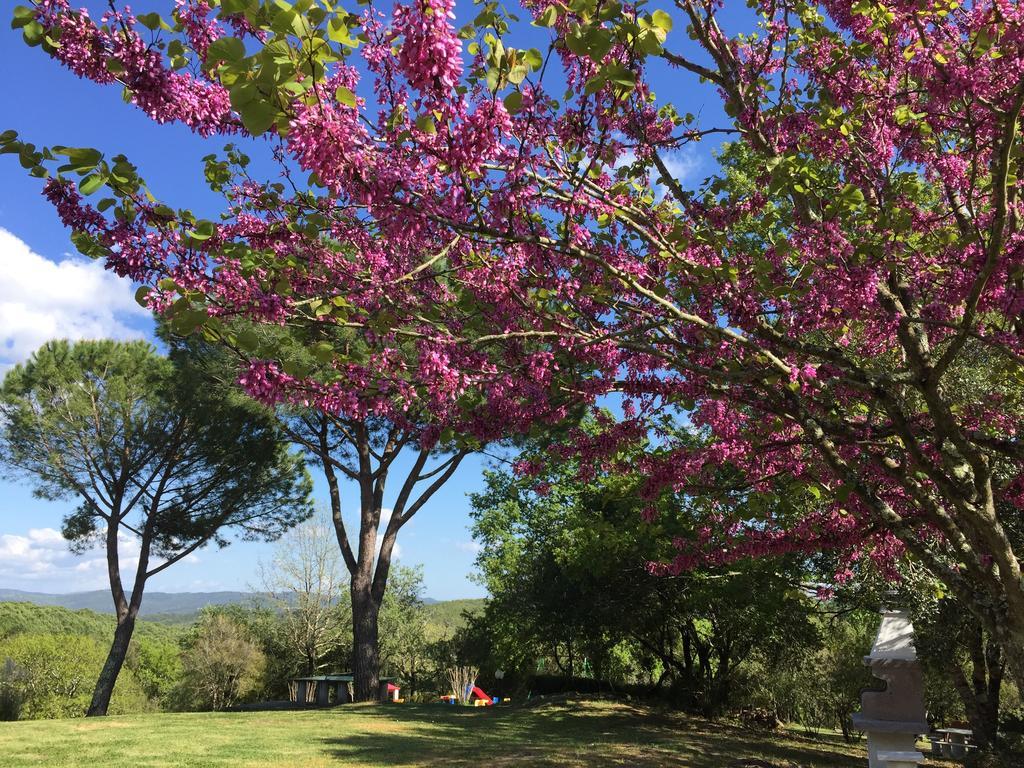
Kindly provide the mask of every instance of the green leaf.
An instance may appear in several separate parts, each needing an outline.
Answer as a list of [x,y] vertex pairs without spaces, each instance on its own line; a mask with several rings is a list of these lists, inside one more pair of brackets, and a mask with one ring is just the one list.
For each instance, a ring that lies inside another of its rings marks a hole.
[[89,148],[62,148],[55,150],[55,154],[65,155],[69,161],[65,167],[70,170],[82,173],[92,170],[98,165],[102,158],[102,153],[95,149]]
[[559,13],[559,9],[552,5],[547,7],[538,19],[534,23],[534,25],[548,28],[553,27],[557,20]]
[[243,350],[251,352],[256,350],[259,343],[259,339],[255,331],[250,328],[244,328],[236,335],[236,342]]
[[636,39],[636,50],[647,55],[658,55],[662,50],[662,43],[657,34],[651,30],[643,30]]
[[416,126],[421,132],[432,135],[437,133],[436,125],[431,115],[422,115],[417,117],[415,121]]
[[344,86],[339,86],[335,92],[335,98],[342,105],[350,107],[356,107],[356,98],[354,93],[348,88]]
[[23,6],[15,6],[13,13],[13,17],[11,23],[11,29],[21,29],[36,19],[36,12],[34,8]]
[[231,102],[233,108],[240,113],[250,104],[260,99],[261,94],[257,85],[250,81],[243,81],[231,88],[229,94]]
[[505,97],[504,102],[506,109],[510,114],[515,114],[522,108],[523,96],[521,92],[517,91],[513,91]]
[[250,6],[249,0],[222,0],[221,6],[222,10],[222,15],[235,15],[244,13]]
[[598,74],[588,80],[585,86],[584,92],[588,95],[595,93],[605,86],[607,82],[607,78],[602,74]]
[[564,40],[566,47],[572,52],[583,57],[589,55],[590,50],[585,33],[581,31],[577,31],[566,36]]
[[527,75],[529,70],[527,65],[524,62],[512,67],[508,74],[507,78],[509,82],[514,85],[518,85],[523,82]]
[[858,207],[865,202],[865,197],[862,190],[858,187],[852,184],[846,184],[841,191],[841,197],[849,206]]
[[328,342],[320,342],[313,347],[312,352],[313,356],[322,363],[329,363],[333,361],[334,357],[334,346]]
[[631,89],[635,87],[636,83],[636,74],[624,65],[617,63],[612,63],[602,69],[602,74],[609,81],[625,89]]
[[79,190],[81,194],[86,196],[90,195],[96,191],[106,183],[107,179],[105,174],[96,173],[85,177],[79,185]]
[[336,17],[331,19],[328,25],[327,31],[329,39],[332,41],[351,48],[358,46],[359,40],[351,36],[350,30],[344,22],[339,18]]
[[154,31],[161,28],[169,31],[171,28],[161,17],[158,13],[151,12],[137,15],[136,19],[146,28]]
[[194,228],[186,233],[188,237],[198,241],[204,241],[212,237],[215,231],[215,227],[213,223],[209,221],[199,221]]
[[152,289],[148,286],[142,286],[135,292],[135,301],[141,306],[147,308],[146,299],[151,291]]
[[274,124],[279,114],[277,108],[267,101],[257,100],[246,104],[240,111],[240,116],[247,131],[254,136],[261,135]]
[[222,37],[212,42],[209,47],[207,53],[206,58],[207,64],[216,61],[237,62],[245,57],[245,47],[243,41],[238,38],[232,37]]
[[612,48],[613,42],[612,36],[610,32],[600,27],[595,26],[590,28],[587,32],[584,38],[587,49],[585,52],[592,60],[598,63],[602,61]]
[[45,36],[45,31],[42,25],[37,21],[33,20],[24,25],[22,32],[24,41],[30,46],[38,46],[43,40]]
[[662,10],[655,10],[652,15],[652,22],[654,26],[667,32],[671,31],[673,27],[673,21],[671,16],[666,12]]
[[109,255],[110,251],[93,237],[87,233],[79,231],[74,231],[71,235],[71,241],[82,254],[94,259]]

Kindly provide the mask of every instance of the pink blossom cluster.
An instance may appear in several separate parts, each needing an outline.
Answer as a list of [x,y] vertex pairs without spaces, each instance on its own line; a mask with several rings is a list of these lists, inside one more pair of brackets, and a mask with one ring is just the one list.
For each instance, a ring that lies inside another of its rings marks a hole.
[[394,35],[401,38],[397,65],[411,86],[426,96],[444,97],[448,95],[459,82],[462,72],[461,44],[451,23],[455,17],[453,0],[415,0],[408,4],[397,5],[394,14]]

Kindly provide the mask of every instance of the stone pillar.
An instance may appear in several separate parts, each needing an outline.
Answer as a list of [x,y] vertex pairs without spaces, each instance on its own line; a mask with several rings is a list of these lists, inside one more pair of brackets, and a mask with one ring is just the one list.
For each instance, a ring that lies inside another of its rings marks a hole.
[[924,683],[922,670],[917,660],[913,640],[913,626],[907,614],[901,611],[883,610],[881,623],[870,653],[863,662],[870,667],[873,675],[886,683],[882,690],[866,690],[861,695],[861,712],[853,716],[854,726],[867,733],[869,760],[869,768],[905,768],[924,761],[924,756],[916,750],[917,735],[929,732],[923,698]]

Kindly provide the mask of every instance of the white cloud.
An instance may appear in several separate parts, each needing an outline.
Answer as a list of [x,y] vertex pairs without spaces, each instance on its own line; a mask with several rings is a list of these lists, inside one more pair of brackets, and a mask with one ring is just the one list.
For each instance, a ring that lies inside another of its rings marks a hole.
[[15,364],[24,360],[45,341],[57,338],[77,340],[107,338],[123,339],[144,338],[146,333],[132,325],[148,317],[148,312],[135,303],[132,282],[104,269],[102,263],[68,255],[58,262],[52,261],[32,251],[30,247],[9,231],[0,228],[0,368],[0,375]]
[[[49,528],[29,529],[26,535],[0,534],[0,585],[42,590],[77,591],[105,588],[108,584],[106,557],[101,538],[95,545],[81,554],[75,554],[68,549],[68,543],[57,529]],[[123,579],[128,585],[132,581],[140,550],[138,538],[122,531],[118,537],[120,565]],[[191,554],[181,562],[195,564],[199,562],[198,556]],[[151,560],[151,567],[159,566],[161,560]]]
[[0,579],[6,584],[18,583],[28,586],[41,582],[49,585],[58,582],[73,585],[75,589],[91,589],[105,585],[106,561],[102,553],[91,551],[80,556],[68,551],[68,544],[59,531],[51,528],[29,529],[26,535],[0,534]]
[[[667,170],[672,178],[676,180],[683,190],[691,190],[696,187],[699,181],[698,174],[703,163],[701,154],[697,150],[696,145],[690,144],[680,149],[664,154],[662,158]],[[660,198],[669,193],[666,184],[656,184],[656,190]],[[656,182],[660,177],[660,173],[657,168],[653,168],[651,175],[652,183]]]
[[475,541],[471,540],[467,541],[459,541],[455,542],[455,547],[461,551],[473,554],[478,554],[482,549],[482,545]]
[[[400,559],[402,555],[402,549],[400,543],[396,541],[392,548],[392,559],[395,560]],[[379,555],[382,546],[383,536],[377,536],[375,548],[375,555]]]
[[[678,149],[662,153],[661,158],[669,174],[679,185],[684,191],[693,191],[702,180],[699,175],[704,163],[704,155],[697,144],[688,144]],[[670,192],[666,184],[656,182],[661,178],[661,174],[657,167],[651,163],[649,169],[649,180],[658,199],[664,198]],[[619,168],[634,163],[637,158],[635,153],[631,150],[621,154],[614,167]]]
[[[375,554],[379,554],[382,545],[383,537],[383,533],[386,529],[389,523],[393,513],[393,508],[382,507],[378,535],[376,542],[376,549]],[[402,551],[400,544],[396,541],[393,546],[392,551],[392,559],[400,559]]]

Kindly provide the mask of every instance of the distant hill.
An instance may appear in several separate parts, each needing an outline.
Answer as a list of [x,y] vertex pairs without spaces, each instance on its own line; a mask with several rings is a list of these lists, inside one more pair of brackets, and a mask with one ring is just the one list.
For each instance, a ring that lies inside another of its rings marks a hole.
[[[216,592],[185,592],[181,593],[147,592],[139,616],[152,617],[169,615],[180,616],[193,616],[207,605],[217,605],[258,602],[262,600],[262,596],[255,593],[236,591],[220,591]],[[0,588],[0,602],[25,602],[46,606],[57,606],[73,610],[87,609],[95,612],[113,614],[114,610],[109,592],[104,590],[62,594],[50,594]]]
[[[187,622],[196,616],[201,609],[209,605],[266,603],[266,598],[258,593],[235,591],[218,591],[214,592],[184,592],[180,593],[146,592],[140,614],[143,618],[168,623],[180,623]],[[30,603],[40,606],[53,606],[68,609],[72,611],[87,610],[103,614],[113,614],[114,610],[109,592],[102,590],[63,594],[51,594],[0,588],[0,602],[13,602]],[[480,599],[469,599],[440,601],[426,597],[424,602],[432,622],[442,626],[455,628],[462,625],[461,614],[464,609],[473,612],[482,611],[484,601]]]

